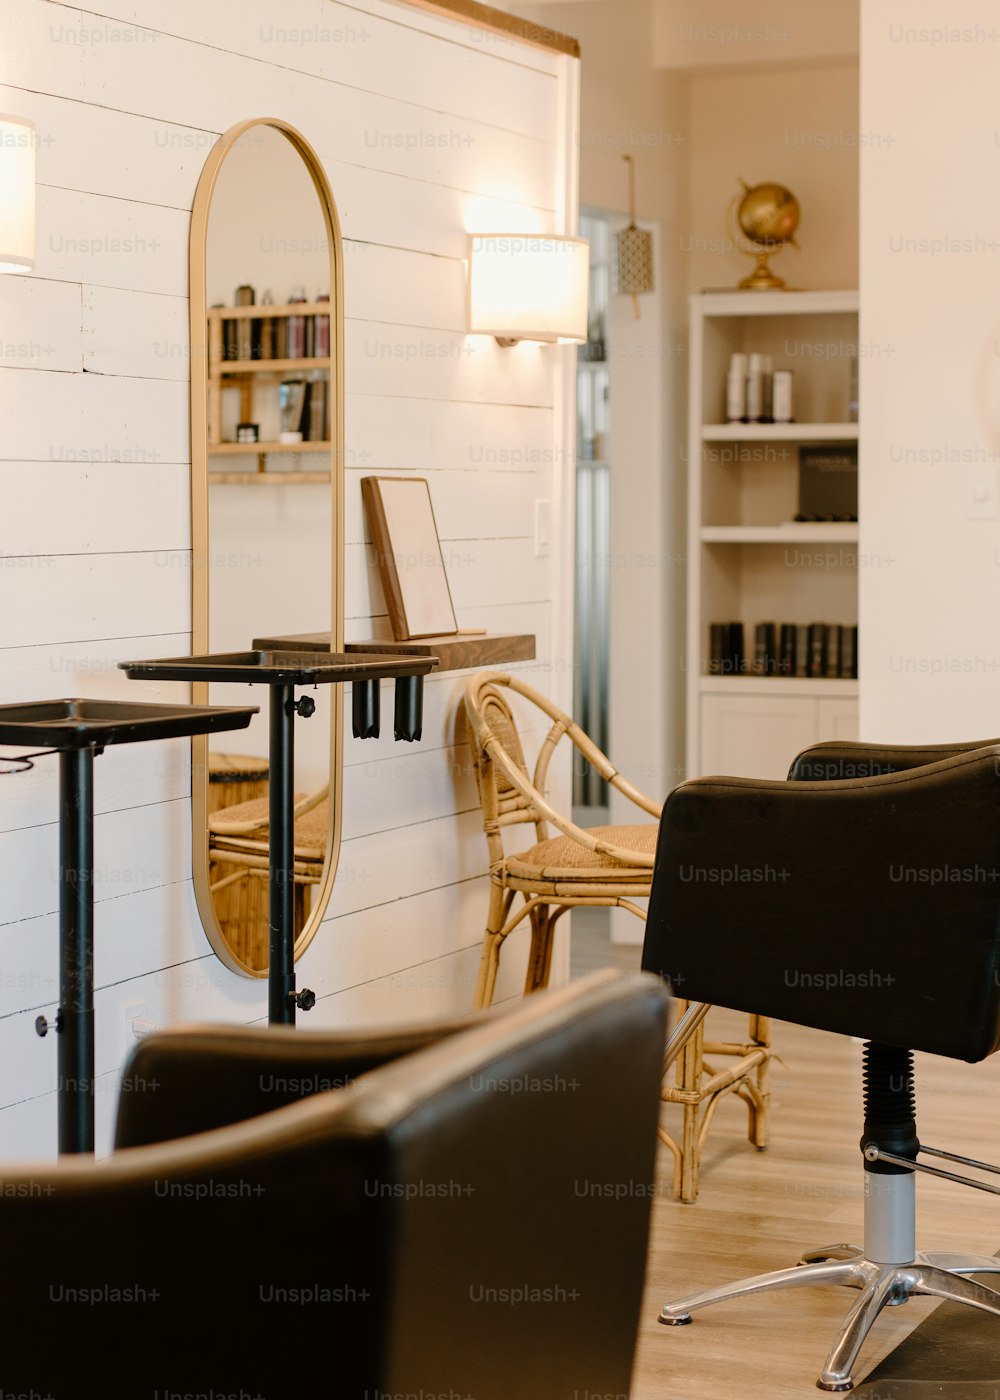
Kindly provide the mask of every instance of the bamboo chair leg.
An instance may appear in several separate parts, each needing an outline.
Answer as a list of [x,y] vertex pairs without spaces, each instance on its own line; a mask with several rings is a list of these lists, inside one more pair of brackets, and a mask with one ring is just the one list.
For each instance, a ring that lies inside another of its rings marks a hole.
[[551,956],[549,922],[549,905],[539,904],[532,908],[529,915],[531,930],[531,942],[525,979],[524,994],[528,995],[543,988],[547,983],[548,964]]
[[[749,1110],[749,1140],[759,1150],[765,1150],[769,1144],[769,1124],[771,1057],[769,1053],[757,1068],[755,1077],[759,1100],[751,1103]],[[770,1021],[767,1017],[752,1015],[750,1019],[750,1038],[754,1043],[771,1048]]]
[[547,988],[549,984],[552,958],[555,944],[555,930],[557,922],[569,911],[570,906],[560,904],[550,914],[548,922],[548,934],[543,974],[542,988]]
[[551,905],[539,904],[529,914],[532,926],[532,941],[525,986],[525,994],[548,988],[555,940],[555,927],[559,919],[567,912],[568,906],[560,905],[553,909]]
[[[700,1101],[683,1104],[683,1122],[682,1126],[679,1199],[686,1203],[693,1203],[698,1197],[700,1168],[699,1133]],[[697,1094],[700,1087],[703,1061],[704,1028],[702,1024],[685,1047],[678,1065],[678,1084],[686,1093]]]
[[492,1004],[499,967],[500,948],[502,940],[495,936],[488,935],[484,943],[473,1006],[474,1010],[486,1009]]
[[502,887],[491,882],[489,909],[473,1003],[473,1010],[483,1009],[492,1003],[499,966],[500,950],[504,937],[503,928],[510,902]]

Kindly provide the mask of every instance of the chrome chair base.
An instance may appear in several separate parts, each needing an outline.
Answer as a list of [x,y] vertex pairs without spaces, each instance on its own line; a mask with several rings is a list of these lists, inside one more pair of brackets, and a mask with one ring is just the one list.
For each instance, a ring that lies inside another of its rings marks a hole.
[[839,1244],[808,1252],[798,1265],[701,1292],[663,1307],[658,1321],[667,1325],[690,1324],[693,1312],[715,1303],[779,1288],[831,1284],[857,1287],[862,1293],[845,1317],[843,1326],[829,1353],[816,1385],[823,1391],[844,1392],[853,1388],[852,1372],[867,1335],[883,1307],[902,1304],[913,1295],[931,1296],[965,1304],[1000,1317],[1000,1292],[969,1280],[966,1275],[977,1273],[1000,1273],[1000,1259],[987,1256],[935,1252],[917,1254],[910,1264],[881,1264],[868,1260],[858,1246]]

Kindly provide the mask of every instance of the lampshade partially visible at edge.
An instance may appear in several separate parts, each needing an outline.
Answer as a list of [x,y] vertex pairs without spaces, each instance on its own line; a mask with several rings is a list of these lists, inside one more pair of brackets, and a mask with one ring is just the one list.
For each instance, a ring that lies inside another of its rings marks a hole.
[[569,343],[586,341],[589,268],[589,244],[582,239],[550,235],[493,233],[469,235],[469,332],[511,339]]
[[19,272],[33,270],[35,263],[35,162],[36,132],[34,123],[22,118],[0,114],[0,271]]

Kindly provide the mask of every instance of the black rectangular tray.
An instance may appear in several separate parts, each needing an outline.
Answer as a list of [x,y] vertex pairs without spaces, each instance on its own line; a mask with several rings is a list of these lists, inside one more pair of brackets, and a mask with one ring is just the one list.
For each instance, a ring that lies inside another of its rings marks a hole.
[[209,707],[71,698],[0,706],[0,743],[19,746],[38,744],[57,749],[79,749],[246,728],[258,707]]
[[426,656],[402,656],[394,654],[337,653],[310,651],[253,650],[249,651],[118,663],[132,679],[170,679],[194,681],[228,681],[269,684],[311,685],[396,677],[425,675],[438,664],[437,658]]

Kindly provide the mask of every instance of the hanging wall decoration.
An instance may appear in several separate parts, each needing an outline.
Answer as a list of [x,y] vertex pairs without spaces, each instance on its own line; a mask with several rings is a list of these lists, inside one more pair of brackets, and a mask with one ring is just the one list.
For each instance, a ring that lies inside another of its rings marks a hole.
[[631,296],[634,316],[638,318],[640,314],[638,295],[652,291],[654,286],[652,236],[650,232],[640,229],[635,223],[635,173],[633,156],[626,155],[622,158],[627,162],[629,171],[629,224],[615,235],[614,289],[616,293]]

